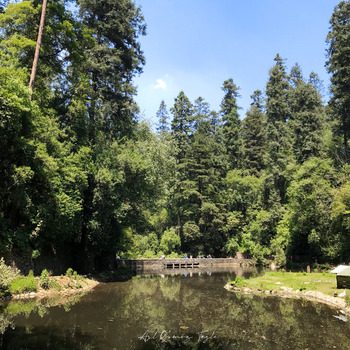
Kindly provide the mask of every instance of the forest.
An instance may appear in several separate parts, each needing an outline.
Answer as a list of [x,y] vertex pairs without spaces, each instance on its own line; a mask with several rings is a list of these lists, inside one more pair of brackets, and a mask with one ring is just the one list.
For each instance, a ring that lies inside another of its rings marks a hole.
[[222,98],[220,110],[214,112],[202,96],[191,102],[182,90],[169,108],[162,100],[157,114],[158,126],[155,131],[142,119],[134,97],[137,92],[132,80],[143,70],[145,59],[139,40],[146,32],[146,24],[141,11],[132,0],[48,0],[35,85],[33,89],[28,86],[37,38],[43,1],[2,2],[0,12],[0,255],[13,251],[30,251],[32,260],[70,248],[76,260],[76,269],[82,260],[103,270],[108,257],[138,258],[178,257],[184,254],[234,257],[238,251],[256,259],[260,264],[271,258],[281,267],[290,261],[337,262],[350,260],[350,12],[350,1],[341,1],[330,15],[330,27],[325,43],[327,50],[326,66],[331,78],[331,96],[327,104],[322,97],[322,83],[315,72],[304,78],[300,65],[296,64],[287,72],[284,57],[273,56],[266,86],[258,88],[251,97],[251,106],[245,116],[239,114],[239,88],[230,77],[221,84]]

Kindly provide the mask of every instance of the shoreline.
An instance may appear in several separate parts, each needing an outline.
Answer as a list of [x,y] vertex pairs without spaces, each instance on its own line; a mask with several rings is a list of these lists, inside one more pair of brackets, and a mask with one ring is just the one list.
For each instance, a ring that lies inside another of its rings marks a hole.
[[[80,288],[70,286],[61,290],[56,290],[52,288],[46,290],[41,287],[40,286],[36,292],[30,292],[18,294],[14,294],[6,296],[0,299],[0,301],[9,301],[31,299],[38,299],[53,298],[57,296],[70,296],[76,294],[89,292],[101,283],[94,279],[85,278],[84,281],[84,285]],[[57,281],[63,277],[61,276],[52,276],[49,280]]]
[[347,315],[350,316],[350,306],[346,306],[346,301],[340,297],[333,297],[317,291],[306,291],[294,290],[291,288],[283,287],[279,290],[275,289],[268,290],[264,290],[255,288],[240,287],[227,284],[223,287],[226,289],[238,293],[248,294],[261,296],[272,297],[278,297],[298,299],[303,298],[308,300],[317,302],[322,303],[342,311]]

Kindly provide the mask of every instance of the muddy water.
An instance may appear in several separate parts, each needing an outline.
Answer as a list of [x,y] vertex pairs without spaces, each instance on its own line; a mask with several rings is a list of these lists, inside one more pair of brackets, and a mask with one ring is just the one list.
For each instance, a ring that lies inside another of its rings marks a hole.
[[238,269],[222,272],[200,271],[184,271],[176,276],[171,274],[138,276],[128,281],[100,285],[88,294],[62,305],[52,306],[52,301],[31,301],[13,304],[2,304],[0,314],[0,349],[6,349],[154,349],[316,349],[350,349],[350,328],[346,318],[340,312],[325,305],[306,301],[236,294],[223,288],[228,279],[234,279],[236,275],[250,275],[257,272],[253,270]]

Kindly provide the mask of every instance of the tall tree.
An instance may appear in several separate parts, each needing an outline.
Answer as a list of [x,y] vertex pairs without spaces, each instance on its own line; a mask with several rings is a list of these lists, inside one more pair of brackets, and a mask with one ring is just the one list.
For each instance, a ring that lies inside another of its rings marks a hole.
[[321,261],[333,260],[338,247],[333,244],[335,240],[330,230],[331,226],[331,204],[333,199],[334,187],[334,170],[331,159],[310,158],[301,165],[293,175],[291,183],[288,189],[289,204],[288,207],[288,228],[290,232],[289,254],[302,256],[303,260],[309,260],[312,258],[317,258]]
[[[293,87],[289,94],[289,101],[291,112],[291,126],[294,136],[293,147],[295,156],[298,163],[302,163],[312,157],[320,157],[324,150],[324,144],[323,139],[325,119],[325,112],[320,93],[317,91],[317,87],[311,81],[316,82],[318,77],[312,72],[309,82],[305,82],[302,76],[301,70],[298,66],[294,66],[291,71],[291,79],[293,82]],[[293,77],[293,73],[297,72],[297,78]]]
[[269,182],[268,187],[271,191],[275,192],[274,199],[278,198],[284,202],[287,185],[285,174],[285,170],[288,164],[291,159],[292,137],[288,122],[290,119],[290,109],[288,103],[289,84],[283,59],[277,54],[274,60],[275,64],[271,69],[269,79],[267,83],[266,90],[267,101],[266,104],[267,128],[267,151],[266,164]]
[[223,125],[223,140],[226,146],[228,158],[228,168],[233,169],[239,167],[242,155],[241,123],[238,112],[237,98],[239,97],[239,87],[236,86],[231,78],[225,81],[224,81],[222,89],[225,94],[221,103],[221,108],[220,113],[222,117]]
[[264,163],[264,159],[266,151],[266,116],[263,110],[263,100],[261,91],[257,89],[251,97],[253,101],[250,108],[247,112],[246,118],[242,122],[242,132],[244,155],[244,168],[249,170],[250,173],[254,175],[258,175],[265,165]]
[[224,223],[225,215],[221,197],[222,177],[218,168],[220,155],[216,143],[215,134],[213,134],[210,119],[211,114],[209,104],[200,97],[195,101],[193,117],[195,123],[190,146],[187,150],[183,162],[184,176],[181,184],[183,199],[183,249],[195,253],[200,253],[209,252],[219,254],[224,244]]
[[186,153],[190,146],[193,130],[193,108],[192,104],[182,90],[175,100],[174,105],[171,109],[171,113],[173,114],[173,119],[171,123],[171,133],[177,147],[176,153],[177,173],[176,180],[173,186],[174,200],[175,211],[176,211],[178,233],[181,233],[183,224],[182,219],[184,211],[183,207],[186,201],[184,194],[185,189],[184,186],[187,178],[186,171],[186,166],[184,163]]
[[327,51],[328,57],[326,64],[328,71],[332,74],[331,79],[332,86],[331,87],[332,95],[330,102],[335,115],[336,126],[335,130],[337,135],[341,135],[342,139],[344,154],[344,160],[349,163],[350,157],[349,148],[350,126],[350,57],[349,53],[350,43],[350,1],[341,1],[335,8],[330,20],[330,30],[326,40],[329,46]]
[[40,20],[38,36],[36,46],[35,53],[33,61],[32,69],[30,78],[29,87],[32,91],[34,89],[34,85],[37,68],[38,64],[39,56],[41,45],[44,26],[45,17],[47,5],[47,0],[43,0],[41,16]]
[[130,0],[115,1],[111,0],[78,0],[80,15],[85,25],[92,31],[95,42],[92,48],[86,50],[87,59],[84,68],[89,77],[91,91],[87,99],[90,124],[90,139],[94,141],[98,131],[102,132],[112,138],[130,132],[130,127],[133,123],[137,107],[133,99],[136,90],[132,85],[132,78],[137,74],[141,73],[144,59],[138,40],[139,36],[145,34],[146,26],[140,9]]
[[167,134],[169,130],[169,127],[168,122],[169,116],[165,102],[162,100],[159,108],[157,112],[156,116],[158,120],[158,124],[157,129],[158,133],[163,136]]
[[182,90],[175,100],[174,105],[171,109],[171,113],[173,114],[173,119],[171,123],[171,128],[172,134],[177,143],[178,149],[178,154],[177,158],[180,164],[190,144],[190,139],[193,132],[194,119],[193,118],[193,108],[192,104],[186,96]]

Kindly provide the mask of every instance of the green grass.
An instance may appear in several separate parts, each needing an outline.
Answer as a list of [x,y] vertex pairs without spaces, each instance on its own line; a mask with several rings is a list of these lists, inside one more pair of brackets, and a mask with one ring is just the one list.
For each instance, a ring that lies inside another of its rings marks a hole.
[[[294,290],[309,290],[322,292],[322,293],[333,296],[335,291],[337,291],[336,282],[336,275],[329,273],[309,273],[301,272],[297,273],[293,272],[266,272],[264,275],[248,279],[244,279],[244,285],[248,288],[253,288],[267,290],[278,290],[282,287],[292,288]],[[233,281],[228,284],[234,285]]]
[[12,281],[9,289],[11,294],[19,294],[31,292],[36,292],[38,289],[38,283],[35,279],[32,272],[30,272],[28,276],[24,277],[18,277],[16,278]]

